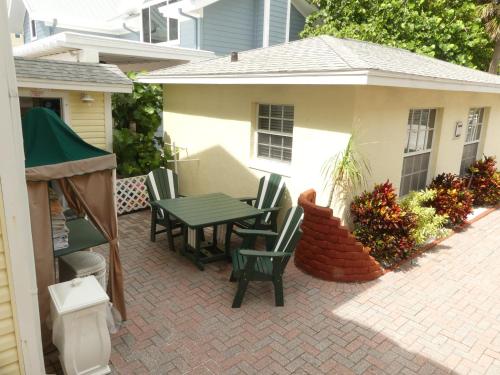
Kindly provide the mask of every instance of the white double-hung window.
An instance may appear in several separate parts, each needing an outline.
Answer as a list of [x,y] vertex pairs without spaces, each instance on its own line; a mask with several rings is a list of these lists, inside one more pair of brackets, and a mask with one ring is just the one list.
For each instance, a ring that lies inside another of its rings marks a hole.
[[165,16],[164,14],[167,6],[180,0],[169,0],[167,1],[163,1],[142,9],[142,41],[149,43],[162,43],[171,41],[175,41],[179,39],[179,24],[178,19]]
[[478,157],[479,145],[484,122],[485,108],[472,108],[469,112],[467,124],[467,131],[461,161],[460,174],[464,175],[477,158]]
[[291,105],[282,105],[258,104],[258,114],[256,136],[256,154],[258,158],[270,159],[287,163],[291,163],[292,157],[293,131],[294,123],[294,107]]
[[411,191],[425,188],[427,183],[429,167],[435,128],[436,114],[436,109],[410,109],[407,125],[407,134],[405,146],[401,181],[400,188],[400,195],[405,195]]

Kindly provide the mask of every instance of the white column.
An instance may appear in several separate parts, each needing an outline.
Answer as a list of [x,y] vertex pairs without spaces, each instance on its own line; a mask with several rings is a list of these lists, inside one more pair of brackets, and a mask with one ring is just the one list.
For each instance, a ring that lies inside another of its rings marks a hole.
[[264,10],[263,31],[263,47],[268,47],[269,45],[270,22],[270,6],[271,0],[264,0]]
[[35,268],[27,190],[25,176],[23,143],[22,136],[19,101],[9,32],[5,0],[0,0],[0,112],[2,116],[0,123],[0,145],[1,155],[5,160],[0,163],[0,178],[4,207],[4,211],[0,216],[5,216],[5,222],[1,224],[7,251],[7,261],[11,271],[10,280],[15,322],[18,332],[18,351],[22,373],[37,375],[45,373],[42,349]]

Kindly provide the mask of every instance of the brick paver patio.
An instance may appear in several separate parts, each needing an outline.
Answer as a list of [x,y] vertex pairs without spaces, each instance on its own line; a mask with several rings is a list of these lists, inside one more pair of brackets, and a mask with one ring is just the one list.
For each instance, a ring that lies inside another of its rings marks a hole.
[[290,261],[285,278],[285,308],[275,308],[271,283],[255,283],[250,285],[241,309],[230,309],[236,286],[228,281],[231,266],[222,262],[210,265],[201,273],[192,263],[167,249],[165,236],[160,235],[157,243],[151,243],[148,238],[149,212],[143,212],[120,217],[121,254],[124,268],[129,318],[119,333],[113,337],[112,364],[116,374],[323,374],[500,374],[500,211],[497,210],[460,233],[448,239],[398,272],[389,273],[376,281],[363,284],[343,284],[320,281],[302,273]]

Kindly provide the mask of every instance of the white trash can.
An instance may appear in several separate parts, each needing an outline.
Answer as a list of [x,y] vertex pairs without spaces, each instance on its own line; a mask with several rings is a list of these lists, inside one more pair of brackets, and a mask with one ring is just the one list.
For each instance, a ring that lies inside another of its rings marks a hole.
[[77,278],[73,280],[49,286],[49,290],[51,298],[51,316],[53,324],[53,332],[52,337],[54,345],[58,348],[60,354],[59,358],[65,375],[94,375],[107,374],[111,372],[108,365],[111,352],[111,344],[110,337],[106,323],[106,310],[109,298],[94,276],[89,276],[84,278]]

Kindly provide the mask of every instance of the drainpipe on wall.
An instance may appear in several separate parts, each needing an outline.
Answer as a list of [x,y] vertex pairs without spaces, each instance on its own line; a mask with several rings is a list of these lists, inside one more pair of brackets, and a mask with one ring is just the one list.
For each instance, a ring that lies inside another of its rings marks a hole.
[[[198,18],[195,17],[191,15],[184,13],[180,7],[178,10],[178,11],[180,15],[188,18],[194,20],[195,24],[195,43],[196,49],[200,49],[198,33]],[[179,24],[179,34],[180,32],[180,22]]]

